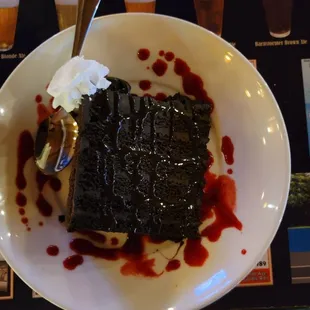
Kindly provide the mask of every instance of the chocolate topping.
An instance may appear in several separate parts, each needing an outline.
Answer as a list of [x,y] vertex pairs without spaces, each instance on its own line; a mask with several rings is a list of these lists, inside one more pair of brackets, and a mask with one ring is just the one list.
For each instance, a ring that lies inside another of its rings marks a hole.
[[90,97],[84,98],[79,117],[79,134],[76,152],[70,179],[70,188],[66,218],[67,227],[69,231],[89,229],[116,232],[143,234],[174,240],[185,238],[199,238],[200,211],[204,182],[204,174],[207,168],[208,154],[206,146],[209,134],[211,106],[206,102],[190,99],[179,94],[162,101],[147,97],[141,97],[112,90],[107,90]]

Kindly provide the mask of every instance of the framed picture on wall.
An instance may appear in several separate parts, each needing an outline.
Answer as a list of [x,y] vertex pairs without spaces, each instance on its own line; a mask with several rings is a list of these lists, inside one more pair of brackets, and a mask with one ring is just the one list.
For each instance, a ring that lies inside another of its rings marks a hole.
[[0,254],[0,300],[11,299],[13,299],[13,291],[14,275],[12,270],[7,263]]

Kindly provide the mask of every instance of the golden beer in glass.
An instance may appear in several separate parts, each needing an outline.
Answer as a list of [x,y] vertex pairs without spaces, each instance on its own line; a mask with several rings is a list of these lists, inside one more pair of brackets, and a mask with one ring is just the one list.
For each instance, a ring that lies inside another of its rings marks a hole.
[[220,36],[222,35],[223,18],[224,4],[224,0],[194,0],[195,7],[197,19],[200,26],[205,28]]
[[16,29],[18,12],[19,4],[19,0],[0,0],[0,52],[9,51],[14,45]]
[[155,13],[156,1],[157,0],[125,0],[126,11],[129,12],[140,12],[151,13]]
[[61,31],[72,26],[76,24],[78,0],[55,0],[56,9],[57,13],[59,27],[60,31]]

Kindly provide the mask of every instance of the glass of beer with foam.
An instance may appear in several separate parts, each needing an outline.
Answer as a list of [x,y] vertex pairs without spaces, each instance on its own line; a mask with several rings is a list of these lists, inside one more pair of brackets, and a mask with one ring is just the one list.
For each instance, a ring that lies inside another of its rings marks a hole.
[[140,12],[151,13],[155,13],[156,1],[157,0],[125,0],[126,11],[129,12]]
[[57,10],[58,22],[60,31],[61,31],[76,24],[78,0],[55,0],[56,10]]
[[19,4],[19,0],[0,0],[0,52],[8,51],[13,47],[15,38],[16,29],[18,12]]

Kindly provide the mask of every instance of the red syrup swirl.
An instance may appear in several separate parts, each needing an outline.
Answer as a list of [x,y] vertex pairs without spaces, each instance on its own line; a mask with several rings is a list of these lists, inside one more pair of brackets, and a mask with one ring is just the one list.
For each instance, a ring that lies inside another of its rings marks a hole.
[[145,244],[143,236],[133,234],[129,234],[127,239],[120,252],[122,257],[129,260],[139,260],[143,258],[144,254]]
[[47,254],[50,256],[57,256],[59,253],[59,249],[58,247],[54,245],[50,245],[46,250]]
[[16,203],[19,207],[23,207],[26,206],[27,202],[27,198],[23,193],[19,192],[18,192],[16,196]]
[[53,209],[52,205],[47,201],[42,193],[44,187],[46,183],[49,183],[50,187],[56,192],[60,191],[61,187],[61,181],[55,177],[51,176],[44,175],[43,173],[38,170],[36,173],[36,180],[37,186],[39,193],[38,197],[36,201],[36,205],[41,215],[45,217],[48,217],[52,215]]
[[73,239],[70,243],[70,247],[76,254],[81,255],[87,255],[98,258],[104,259],[110,261],[115,261],[121,259],[125,259],[127,262],[122,266],[121,271],[122,274],[127,276],[130,275],[138,275],[148,277],[157,277],[161,275],[161,274],[156,273],[153,269],[155,263],[155,259],[148,259],[146,254],[144,254],[144,249],[145,249],[143,236],[129,235],[129,236],[123,247],[119,249],[107,248],[102,248],[95,245],[90,241],[85,239],[79,238]]
[[162,101],[166,99],[167,97],[168,96],[164,93],[160,92],[156,94],[154,98],[159,101]]
[[46,107],[43,103],[39,103],[38,105],[37,103],[37,125],[39,125],[41,123],[50,116],[50,112],[48,111]]
[[46,200],[42,193],[40,193],[36,201],[36,205],[41,215],[45,217],[50,217],[52,215],[53,209],[52,205]]
[[138,276],[138,275],[146,277],[150,277],[154,278],[158,277],[163,273],[156,273],[153,268],[155,264],[155,259],[148,259],[146,254],[144,254],[145,244],[144,236],[140,236],[132,234],[127,237],[128,238],[124,245],[120,251],[120,256],[128,261],[121,268],[121,273],[126,276],[133,275]]
[[88,230],[84,230],[86,231],[80,231],[77,233],[84,235],[88,237],[92,240],[99,243],[105,244],[106,242],[106,236],[97,232]]
[[211,105],[212,109],[214,108],[214,104],[211,98],[209,97],[208,97],[207,93],[204,88],[204,84],[202,78],[198,75],[192,72],[190,68],[187,63],[183,60],[179,58],[175,59],[174,67],[174,71],[176,74],[182,78],[182,84],[184,91],[187,95],[191,95],[195,97],[195,99],[200,100],[206,101]]
[[37,125],[38,125],[46,119],[51,115],[51,113],[45,105],[41,102],[39,103],[37,103]]
[[207,150],[209,158],[208,157],[207,166],[207,170],[211,170],[209,169],[213,166],[214,162],[214,157],[211,151],[209,150]]
[[[20,191],[25,189],[27,185],[27,181],[25,177],[24,172],[25,166],[29,159],[33,158],[34,148],[34,140],[31,134],[27,129],[20,134],[18,142],[17,155],[17,166],[16,185],[19,191],[16,196],[16,204],[21,207],[26,206],[27,202],[26,196],[22,193]],[[44,186],[48,182],[51,188],[55,191],[59,191],[61,188],[61,182],[57,178],[50,176],[43,175],[40,171],[36,171],[36,181],[39,194],[36,200],[36,204],[41,215],[46,216],[51,216],[53,209],[49,202],[45,198],[42,193]],[[36,98],[36,102],[42,101],[42,96],[37,94]],[[26,223],[26,217],[21,219],[22,223],[26,224],[28,223],[28,218]],[[24,211],[19,210],[20,215],[25,215]],[[31,229],[26,229],[29,231]]]
[[83,264],[84,260],[82,256],[80,255],[73,255],[68,257],[63,261],[63,265],[65,269],[70,270],[70,271],[75,269],[79,266]]
[[171,61],[175,58],[175,57],[174,53],[169,51],[170,52],[165,53],[165,57],[166,61],[170,62]]
[[232,142],[230,137],[226,136],[222,137],[222,143],[221,150],[224,156],[225,160],[225,161],[228,165],[232,165],[234,162],[234,146]]
[[158,59],[153,63],[152,68],[153,72],[158,76],[163,76],[166,72],[168,68],[168,66],[166,62],[160,59]]
[[242,224],[236,216],[234,212],[236,205],[236,189],[235,182],[229,176],[225,175],[217,176],[209,171],[205,173],[206,185],[204,191],[204,195],[202,205],[202,221],[208,218],[212,218],[213,214],[215,215],[215,219],[213,223],[206,227],[201,233],[201,235],[207,237],[212,242],[218,241],[224,229],[229,228],[235,228],[241,231],[243,226]]
[[232,169],[228,169],[227,172],[227,173],[231,175],[232,173],[233,175],[233,170]]
[[181,262],[179,260],[175,259],[171,260],[170,260],[167,265],[165,269],[168,272],[176,270],[180,268],[181,264]]
[[137,55],[140,60],[143,61],[147,60],[150,56],[150,52],[149,49],[145,48],[140,48],[137,54]]
[[209,254],[207,250],[202,244],[202,239],[200,238],[198,239],[188,239],[186,242],[184,252],[184,260],[187,265],[194,267],[198,267],[203,266],[209,255]]
[[154,258],[152,259],[147,259],[139,261],[129,261],[124,264],[121,268],[121,271],[122,275],[127,276],[131,275],[134,276],[142,276],[151,278],[155,278],[161,276],[164,272],[158,273],[157,274],[154,270],[155,260]]
[[26,163],[29,159],[33,157],[34,143],[34,141],[31,134],[27,129],[20,134],[18,142],[18,147],[17,152],[18,156],[17,161],[17,173],[15,182],[18,189],[18,190],[22,190],[26,188],[27,184],[26,177],[25,179],[24,171]]
[[166,99],[167,97],[168,96],[164,93],[158,92],[160,93],[158,93],[154,96],[153,96],[148,93],[146,93],[142,96],[145,97],[150,97],[155,99],[159,101],[162,101]]
[[54,111],[54,110],[52,107],[52,102],[53,98],[51,98],[48,106],[46,106],[43,102],[43,100],[42,95],[38,94],[35,98],[35,102],[37,103],[37,123],[38,125],[43,121],[49,117]]
[[144,91],[149,90],[151,87],[151,82],[148,80],[141,80],[139,83],[140,90],[141,89]]
[[42,191],[46,183],[49,182],[50,187],[55,191],[57,192],[60,191],[61,187],[61,181],[55,177],[47,175],[44,175],[42,172],[38,170],[36,173],[36,177],[37,187],[40,192]]
[[80,255],[88,255],[93,257],[98,258],[104,259],[110,261],[115,261],[119,259],[120,257],[119,249],[110,249],[98,247],[94,245],[91,241],[85,239],[79,238],[75,238],[77,239],[73,239],[70,243],[70,248],[76,253]]

